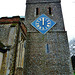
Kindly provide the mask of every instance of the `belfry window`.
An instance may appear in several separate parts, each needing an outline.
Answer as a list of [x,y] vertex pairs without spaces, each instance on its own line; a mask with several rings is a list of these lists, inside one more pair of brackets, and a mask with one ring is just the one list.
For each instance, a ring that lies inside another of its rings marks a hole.
[[36,8],[36,15],[38,15],[38,12],[39,8]]
[[49,13],[51,16],[51,7],[47,8],[49,9]]
[[35,18],[39,13],[39,8],[36,8],[34,14]]

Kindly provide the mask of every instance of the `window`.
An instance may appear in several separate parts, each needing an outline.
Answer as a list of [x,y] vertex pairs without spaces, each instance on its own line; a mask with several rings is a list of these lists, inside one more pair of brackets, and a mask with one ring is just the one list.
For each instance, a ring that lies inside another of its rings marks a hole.
[[17,57],[17,64],[16,62],[17,67],[19,67],[23,68],[24,64],[24,58],[25,48],[24,44],[26,41],[27,40],[22,41],[24,40],[20,41],[18,44],[18,48]]
[[34,14],[35,18],[39,13],[39,8],[36,8]]
[[75,70],[75,57],[74,54],[71,58],[73,70]]
[[38,8],[36,8],[36,15],[38,15]]
[[51,7],[47,8],[49,9],[49,13],[51,16]]
[[1,68],[3,56],[3,53],[0,52],[0,70]]
[[50,45],[48,44],[46,44],[46,53],[50,53]]
[[24,42],[24,49],[26,46],[26,39]]

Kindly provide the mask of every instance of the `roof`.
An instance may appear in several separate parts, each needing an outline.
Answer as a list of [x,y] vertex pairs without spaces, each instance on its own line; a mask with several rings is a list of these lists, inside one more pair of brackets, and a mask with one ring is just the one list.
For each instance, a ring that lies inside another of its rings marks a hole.
[[4,24],[15,23],[19,23],[20,20],[24,20],[26,18],[21,17],[20,19],[20,16],[14,16],[12,17],[1,17],[0,20],[0,24]]
[[27,31],[27,28],[25,26],[23,22],[22,22],[20,26],[24,34],[26,35]]
[[0,25],[7,24],[12,24],[11,27],[14,26],[16,26],[14,25],[18,23],[20,26],[20,27],[25,35],[26,35],[27,29],[25,25],[22,21],[24,21],[25,17],[24,19],[24,16],[15,16],[11,17],[1,17],[0,20]]

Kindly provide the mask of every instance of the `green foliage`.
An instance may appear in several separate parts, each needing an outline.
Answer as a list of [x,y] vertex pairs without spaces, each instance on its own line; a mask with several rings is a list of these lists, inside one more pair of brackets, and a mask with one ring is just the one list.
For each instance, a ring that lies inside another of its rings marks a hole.
[[75,75],[75,73],[73,74]]

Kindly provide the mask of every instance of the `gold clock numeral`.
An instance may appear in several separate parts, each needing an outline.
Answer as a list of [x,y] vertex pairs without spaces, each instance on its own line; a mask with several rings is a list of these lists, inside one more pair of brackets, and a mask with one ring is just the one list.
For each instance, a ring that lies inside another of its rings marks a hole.
[[41,21],[41,17],[39,20]]
[[49,22],[51,20],[46,21]]
[[49,29],[47,27],[44,28]]
[[41,29],[44,30],[44,27]]
[[47,27],[50,27],[50,25],[47,25]]
[[50,23],[51,22],[47,23],[50,24]]
[[37,25],[38,28],[40,25]]
[[41,29],[41,26],[38,28]]
[[44,25],[44,16],[42,19],[42,25]]
[[40,22],[38,19],[37,22]]

